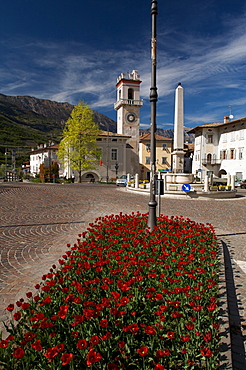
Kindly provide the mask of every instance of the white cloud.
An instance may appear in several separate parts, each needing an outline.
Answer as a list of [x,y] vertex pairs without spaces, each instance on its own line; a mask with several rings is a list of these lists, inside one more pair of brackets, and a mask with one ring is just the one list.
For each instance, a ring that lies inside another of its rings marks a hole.
[[[129,72],[133,69],[137,69],[142,79],[141,96],[146,102],[142,109],[143,115],[143,124],[147,124],[149,117],[148,113],[151,78],[151,67],[150,50],[144,48],[146,44],[130,45],[128,49],[120,50],[96,50],[85,44],[76,42],[62,43],[54,42],[46,43],[30,39],[25,42],[15,39],[1,45],[3,53],[0,59],[0,78],[2,82],[1,93],[17,95],[30,95],[58,101],[67,101],[75,105],[79,98],[88,98],[92,109],[104,108],[113,110],[116,94],[115,86],[117,77],[123,72]],[[236,96],[225,98],[225,93],[231,91],[237,91],[245,92],[246,87],[242,78],[246,73],[246,38],[245,15],[240,15],[237,20],[233,20],[229,23],[225,33],[214,37],[201,38],[188,34],[179,34],[174,28],[167,30],[159,35],[157,41],[157,83],[159,99],[158,103],[161,107],[164,103],[173,104],[174,100],[174,91],[179,81],[185,89],[185,97],[187,106],[192,106],[194,99],[204,100],[204,106],[196,106],[198,112],[211,109],[209,114],[189,113],[186,117],[187,122],[210,122],[216,119],[228,105],[245,108],[245,98]],[[158,120],[165,120],[170,114],[159,108],[158,113]],[[18,52],[18,60],[13,57]],[[217,89],[218,94],[214,100],[215,93]]]

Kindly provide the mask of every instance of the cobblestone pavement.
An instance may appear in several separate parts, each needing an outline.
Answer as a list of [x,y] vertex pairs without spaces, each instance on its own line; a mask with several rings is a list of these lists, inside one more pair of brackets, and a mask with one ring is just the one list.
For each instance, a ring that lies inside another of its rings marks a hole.
[[[148,212],[148,205],[149,195],[130,192],[112,185],[82,184],[43,184],[21,183],[0,183],[0,321],[7,318],[5,309],[8,304],[14,302],[21,297],[25,298],[25,293],[41,280],[42,275],[48,271],[52,264],[56,262],[66,249],[67,243],[75,243],[78,234],[86,229],[89,222],[93,222],[96,217],[109,214],[128,213],[139,211],[143,213]],[[237,198],[224,200],[176,199],[162,198],[161,213],[168,215],[183,216],[200,223],[211,223],[214,227],[219,240],[223,240],[228,247],[232,268],[237,300],[237,306],[240,317],[242,330],[246,329],[246,204],[246,191],[239,189]]]

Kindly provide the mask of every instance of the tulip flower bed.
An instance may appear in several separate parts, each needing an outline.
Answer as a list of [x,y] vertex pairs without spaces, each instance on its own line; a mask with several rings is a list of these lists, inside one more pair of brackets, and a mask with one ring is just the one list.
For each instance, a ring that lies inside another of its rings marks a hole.
[[146,229],[147,215],[136,214],[128,215],[119,214],[97,219],[80,237],[75,245],[68,250],[59,262],[59,269],[54,264],[41,283],[36,286],[37,294],[27,293],[27,298],[7,307],[13,317],[7,329],[9,334],[8,338],[0,340],[0,369],[9,370],[34,370],[85,369],[118,370],[211,369],[218,369],[218,307],[217,303],[218,287],[218,248],[213,228],[209,225],[198,224],[188,219],[161,216],[154,231],[150,232]]

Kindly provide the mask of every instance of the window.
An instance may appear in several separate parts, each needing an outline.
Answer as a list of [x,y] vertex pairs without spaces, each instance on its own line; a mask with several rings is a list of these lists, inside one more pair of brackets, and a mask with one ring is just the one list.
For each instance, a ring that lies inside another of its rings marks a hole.
[[242,160],[243,158],[243,152],[244,148],[239,148],[239,160]]
[[239,132],[239,138],[240,140],[244,140],[244,131],[242,128]]
[[207,143],[209,144],[213,143],[213,135],[211,134],[209,134],[207,138]]
[[221,155],[222,153],[221,158],[222,160],[226,160],[227,158],[227,154],[226,150],[222,150]]
[[212,159],[212,155],[209,153],[207,156],[207,163],[211,163]]
[[150,143],[147,143],[146,146],[146,151],[149,152],[150,152]]
[[128,90],[128,99],[133,100],[133,90],[134,89],[130,88]]
[[162,157],[162,164],[167,164],[167,157]]
[[235,149],[230,149],[230,159],[235,159]]
[[166,143],[162,143],[162,150],[167,150],[167,144]]
[[235,180],[238,181],[242,181],[243,177],[243,173],[241,172],[236,172],[235,176]]
[[146,164],[150,164],[150,157],[146,157],[145,165]]
[[223,142],[227,142],[227,133],[224,133],[222,134],[223,138]]
[[231,141],[235,141],[235,131],[232,131],[231,134]]
[[113,149],[112,147],[111,152],[111,160],[118,160],[118,150],[117,149]]

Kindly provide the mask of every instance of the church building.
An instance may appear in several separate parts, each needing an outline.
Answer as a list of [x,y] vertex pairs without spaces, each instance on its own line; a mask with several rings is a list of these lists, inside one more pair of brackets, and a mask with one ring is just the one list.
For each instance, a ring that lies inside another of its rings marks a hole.
[[[101,156],[97,169],[82,171],[82,181],[91,181],[114,182],[119,177],[129,174],[134,175],[140,171],[139,160],[139,138],[140,116],[140,109],[144,102],[140,98],[140,88],[141,80],[138,71],[134,70],[128,75],[122,73],[117,80],[116,89],[117,87],[117,100],[113,107],[117,112],[117,133],[106,131],[101,131],[97,140],[97,144],[101,151]],[[31,173],[34,176],[39,174],[39,166],[50,156],[46,148],[42,147],[37,150],[33,151],[30,157]],[[60,164],[60,176],[68,179],[75,175],[75,181],[78,181],[78,174],[69,165],[64,168]],[[52,160],[58,161],[56,154]]]

